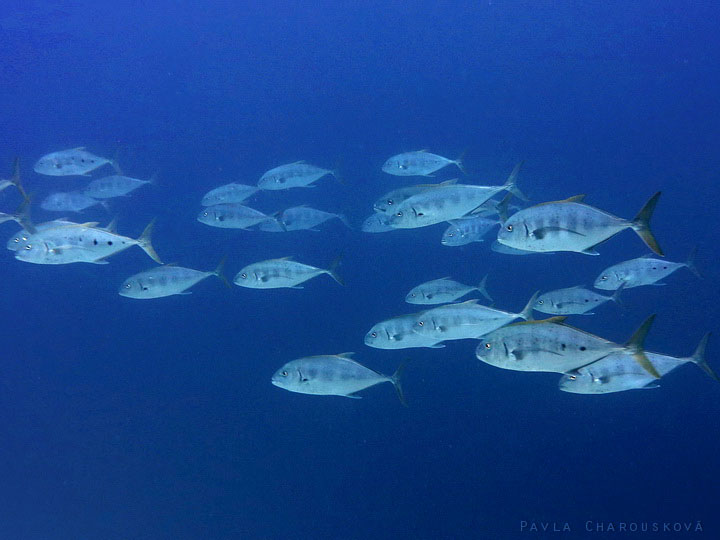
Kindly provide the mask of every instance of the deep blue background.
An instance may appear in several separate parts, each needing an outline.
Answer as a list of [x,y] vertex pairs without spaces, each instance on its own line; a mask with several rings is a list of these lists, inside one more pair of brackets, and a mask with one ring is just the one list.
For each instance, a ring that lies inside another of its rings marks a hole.
[[[20,154],[27,186],[38,198],[55,189],[81,188],[86,179],[39,177],[30,165],[48,151],[78,146],[119,159],[126,173],[143,179],[158,171],[160,184],[111,205],[122,233],[136,236],[153,216],[158,218],[155,245],[164,260],[209,270],[227,253],[229,274],[258,259],[291,255],[323,267],[342,251],[345,289],[323,276],[301,290],[227,290],[214,279],[196,286],[194,294],[144,302],[118,297],[117,286],[129,275],[152,265],[139,249],[128,250],[106,266],[45,267],[19,263],[9,251],[2,261],[2,367],[0,377],[0,538],[518,538],[521,520],[568,522],[579,536],[585,521],[701,521],[708,537],[719,537],[718,499],[720,386],[690,365],[670,375],[659,390],[581,397],[556,390],[557,375],[505,372],[476,362],[473,342],[455,342],[440,350],[377,351],[364,346],[361,339],[372,323],[411,310],[402,298],[416,283],[448,274],[471,284],[490,272],[489,288],[501,308],[520,309],[534,290],[590,283],[603,267],[647,251],[636,236],[626,231],[602,246],[600,258],[569,254],[538,257],[504,257],[479,244],[450,249],[438,244],[442,226],[373,236],[330,223],[320,232],[273,234],[212,229],[194,221],[203,192],[229,180],[252,183],[271,166],[300,159],[343,171],[344,185],[324,178],[315,189],[257,195],[252,205],[269,212],[302,202],[347,214],[356,225],[369,214],[372,201],[386,190],[413,182],[379,172],[384,159],[397,152],[425,148],[453,158],[464,152],[471,182],[502,183],[516,161],[527,160],[519,184],[535,202],[587,193],[589,203],[630,218],[654,191],[663,190],[653,227],[670,260],[683,260],[697,244],[703,281],[682,269],[663,286],[625,292],[626,310],[611,305],[574,323],[612,339],[624,341],[648,313],[659,313],[647,345],[653,350],[687,356],[705,331],[717,327],[720,277],[717,246],[720,156],[720,52],[716,25],[720,11],[709,2],[611,2],[589,6],[574,2],[248,2],[5,2],[0,9],[0,164]],[[293,357],[357,350],[359,360],[388,374],[409,357],[405,388],[412,407],[403,410],[388,384],[366,391],[362,401],[284,393],[268,383],[273,370]],[[18,197],[9,189],[0,195],[1,210],[13,211]],[[102,208],[78,218],[109,220]],[[707,356],[718,369],[713,338]],[[34,219],[52,218],[37,208]],[[438,179],[458,174],[449,168]]]

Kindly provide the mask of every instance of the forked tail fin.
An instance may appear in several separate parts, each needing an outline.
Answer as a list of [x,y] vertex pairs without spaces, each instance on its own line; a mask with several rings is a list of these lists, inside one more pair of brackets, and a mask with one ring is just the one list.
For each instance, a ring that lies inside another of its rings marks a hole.
[[660,247],[650,228],[650,222],[658,200],[662,192],[657,192],[648,200],[632,221],[632,228],[649,248],[658,255],[664,256],[664,253]]

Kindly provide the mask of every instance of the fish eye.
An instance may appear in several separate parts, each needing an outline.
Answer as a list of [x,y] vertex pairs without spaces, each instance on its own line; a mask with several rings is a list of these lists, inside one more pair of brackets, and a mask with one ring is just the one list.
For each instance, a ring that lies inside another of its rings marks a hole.
[[419,321],[418,324],[418,326],[422,326],[420,327],[424,326],[424,321]]
[[402,217],[403,215],[403,213],[401,212],[399,212],[397,213],[396,214],[397,217]]
[[538,300],[538,304],[542,305],[543,303],[544,305],[544,300],[540,299],[542,300]]
[[128,282],[125,286],[126,290],[127,289],[131,288],[131,284],[129,283]]
[[604,275],[601,277],[601,281],[602,280],[604,281],[608,279],[608,276]]
[[19,238],[15,238],[12,240],[16,243],[19,243],[20,239]]
[[377,337],[377,332],[372,332],[371,335],[373,338]]
[[573,381],[577,379],[578,378],[574,375],[570,375],[569,377],[570,378],[568,379]]
[[246,279],[247,277],[247,273],[243,273],[245,272],[241,273],[241,277],[242,279]]
[[448,237],[453,237],[454,235],[454,233],[450,233],[449,232]]
[[484,346],[485,348],[487,350],[491,349],[492,345],[488,342],[487,344],[486,342]]
[[389,200],[391,199],[387,200],[387,205],[390,206],[394,204],[393,200]]
[[281,374],[282,376],[286,377],[288,376],[288,372],[286,371],[282,371]]
[[206,211],[204,212],[203,213],[203,217],[207,217],[208,216],[208,212]]
[[415,293],[411,293],[410,295],[411,297],[415,297],[417,295]]
[[27,244],[25,247],[26,250],[30,250],[32,249],[32,245],[31,244]]
[[508,232],[512,232],[513,228],[513,226],[512,225],[508,225],[507,224],[506,229]]

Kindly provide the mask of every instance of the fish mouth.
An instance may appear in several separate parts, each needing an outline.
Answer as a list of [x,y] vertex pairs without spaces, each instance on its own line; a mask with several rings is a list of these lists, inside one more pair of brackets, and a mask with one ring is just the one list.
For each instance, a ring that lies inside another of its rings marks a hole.
[[280,387],[279,381],[274,378],[271,378],[271,383],[275,386]]

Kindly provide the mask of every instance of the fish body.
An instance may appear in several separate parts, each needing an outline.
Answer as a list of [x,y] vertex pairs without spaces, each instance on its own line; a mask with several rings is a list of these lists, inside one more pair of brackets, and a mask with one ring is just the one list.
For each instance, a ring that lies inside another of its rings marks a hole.
[[532,255],[551,255],[555,252],[542,252],[530,251],[518,249],[502,244],[495,240],[491,245],[491,250],[495,252],[500,253],[504,255],[521,256]]
[[520,250],[543,252],[568,251],[596,255],[595,247],[625,229],[633,229],[653,251],[661,255],[663,254],[649,227],[649,222],[660,194],[659,191],[650,199],[633,220],[620,218],[582,202],[584,196],[573,197],[567,200],[544,203],[521,210],[506,220],[499,230],[497,239],[499,243]]
[[272,384],[279,387],[292,392],[315,395],[331,395],[356,398],[355,393],[375,385],[388,382],[394,385],[402,402],[403,400],[400,384],[400,369],[392,376],[386,376],[362,365],[352,359],[353,353],[344,353],[337,355],[310,356],[290,361],[276,371],[271,380]]
[[[559,383],[560,390],[567,392],[581,394],[604,394],[636,389],[657,387],[657,380],[639,366],[632,356],[624,352],[615,352],[588,365],[564,374]],[[649,361],[656,369],[660,376],[664,376],[679,367],[687,363],[694,363],[706,372],[713,379],[718,380],[717,376],[706,362],[704,357],[705,349],[709,335],[705,334],[693,355],[689,357],[681,358],[650,352],[644,352]]]
[[532,371],[564,373],[589,364],[603,357],[616,352],[624,351],[632,353],[634,359],[657,378],[660,377],[641,353],[642,342],[654,317],[650,316],[626,345],[621,345],[562,323],[563,317],[557,317],[541,321],[535,321],[510,325],[483,336],[476,350],[476,355],[479,360],[499,368],[520,371]]
[[486,275],[478,286],[465,285],[446,277],[426,282],[413,288],[406,296],[405,301],[412,304],[422,304],[426,305],[439,304],[453,302],[473,291],[478,291],[490,301],[492,301],[485,288],[487,277]]
[[102,202],[91,197],[79,191],[71,192],[59,192],[53,193],[46,197],[41,203],[41,208],[48,211],[75,212],[81,212],[94,206],[103,204]]
[[476,339],[510,323],[519,318],[528,319],[535,300],[535,295],[521,313],[512,313],[477,304],[477,300],[470,300],[465,302],[445,305],[428,310],[417,316],[413,329],[416,333],[436,342],[461,339]]
[[210,206],[227,203],[241,203],[254,194],[260,189],[256,186],[252,186],[236,183],[230,183],[211,190],[204,195],[201,201],[201,206]]
[[246,229],[265,221],[274,221],[275,218],[267,215],[257,210],[235,203],[224,203],[206,207],[198,214],[197,221],[213,227],[237,229]]
[[606,290],[614,290],[624,285],[626,289],[640,286],[661,284],[660,281],[681,268],[688,268],[699,277],[693,261],[694,250],[687,262],[682,263],[663,260],[649,255],[622,262],[604,269],[593,284],[595,288]]
[[122,296],[137,299],[151,299],[181,294],[191,294],[184,291],[208,277],[215,276],[224,279],[222,275],[223,262],[213,271],[201,271],[173,265],[166,265],[135,274],[124,281],[117,292]]
[[441,348],[445,346],[440,344],[431,338],[429,339],[413,331],[417,318],[419,314],[415,313],[396,317],[383,321],[374,325],[367,333],[364,338],[364,343],[373,348],[393,350],[397,349],[416,348]]
[[294,163],[282,165],[274,168],[264,173],[261,177],[257,184],[260,189],[267,190],[283,190],[295,187],[307,187],[326,175],[330,174],[335,175],[334,171],[325,169],[306,163],[302,160]]
[[54,152],[45,155],[38,160],[33,167],[35,172],[45,175],[54,176],[86,175],[96,169],[106,164],[115,164],[112,160],[97,156],[87,151],[84,147]]
[[383,164],[382,169],[386,173],[397,176],[428,176],[437,171],[449,165],[454,164],[464,173],[461,159],[452,160],[439,155],[422,150],[398,154],[391,157]]
[[260,289],[289,288],[296,287],[300,284],[319,275],[326,274],[343,286],[342,279],[338,276],[335,269],[336,263],[327,270],[294,261],[289,257],[277,259],[273,259],[251,264],[241,269],[234,279],[234,284],[248,288]]
[[395,207],[404,201],[413,196],[428,190],[438,187],[457,184],[457,179],[452,179],[436,184],[423,184],[399,188],[391,191],[385,194],[381,197],[373,204],[373,208],[378,212],[388,213],[392,213]]
[[277,220],[283,225],[285,230],[290,231],[311,229],[331,219],[338,219],[348,226],[347,221],[343,215],[339,214],[331,213],[305,206],[297,206],[285,210],[278,216]]
[[37,264],[64,264],[80,262],[105,264],[103,259],[136,245],[142,249],[155,261],[162,264],[151,243],[151,233],[154,225],[153,221],[146,228],[138,239],[122,236],[110,230],[96,227],[97,223],[76,224],[52,228],[32,234],[20,249],[16,250],[16,259]]
[[373,233],[377,233],[388,232],[396,229],[389,224],[389,215],[381,212],[377,212],[364,220],[360,227],[362,232]]
[[535,310],[548,314],[559,315],[582,314],[591,314],[590,310],[609,301],[618,302],[619,293],[609,296],[602,295],[581,286],[573,287],[555,290],[543,294],[539,296],[534,307]]
[[93,180],[86,186],[82,192],[85,195],[94,199],[105,199],[124,196],[145,185],[152,183],[152,180],[143,180],[120,175],[111,175],[105,177]]
[[482,242],[485,235],[494,227],[498,225],[498,220],[479,216],[473,216],[451,221],[450,225],[444,232],[441,239],[441,243],[446,246],[460,246],[475,242]]

